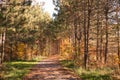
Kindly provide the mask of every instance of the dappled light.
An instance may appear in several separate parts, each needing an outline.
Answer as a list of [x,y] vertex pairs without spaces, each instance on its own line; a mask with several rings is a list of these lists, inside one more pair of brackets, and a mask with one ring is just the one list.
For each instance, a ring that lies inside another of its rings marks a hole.
[[27,75],[25,76],[23,80],[30,80],[28,79],[36,80],[34,79],[43,80],[65,80],[63,79],[68,80],[78,80],[78,77],[74,75],[72,74],[74,73],[70,73],[72,72],[68,70],[61,67],[58,61],[59,57],[57,56],[55,56],[51,58],[48,58],[44,60],[43,61],[38,63],[32,70],[31,68],[31,72]]
[[0,80],[120,80],[120,0],[0,0]]

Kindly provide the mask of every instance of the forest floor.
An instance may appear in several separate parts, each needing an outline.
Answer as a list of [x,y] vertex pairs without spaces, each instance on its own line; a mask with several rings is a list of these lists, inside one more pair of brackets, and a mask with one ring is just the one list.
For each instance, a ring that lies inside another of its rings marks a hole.
[[60,65],[59,60],[59,56],[57,55],[49,57],[45,59],[44,59],[32,68],[30,72],[23,77],[23,80],[81,80],[78,76],[74,74],[75,73],[71,71],[67,69],[66,69],[62,66]]

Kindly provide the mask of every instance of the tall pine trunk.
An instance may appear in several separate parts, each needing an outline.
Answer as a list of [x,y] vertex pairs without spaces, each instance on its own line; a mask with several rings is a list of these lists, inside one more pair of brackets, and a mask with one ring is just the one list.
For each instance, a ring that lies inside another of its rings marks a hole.
[[108,0],[107,1],[105,7],[105,20],[106,18],[105,27],[105,33],[106,37],[105,38],[106,42],[105,43],[105,47],[104,60],[105,64],[107,61],[108,49],[108,11],[109,9],[108,4]]
[[[90,55],[89,54],[89,36],[90,26],[91,14],[91,6],[92,0],[91,1],[90,3],[90,0],[88,0],[88,12],[87,16],[88,16],[87,29],[87,38],[86,36],[87,40],[87,43],[86,41],[87,45],[86,47],[87,49],[87,53],[86,51],[87,55],[88,58],[89,59]],[[89,64],[89,60],[88,61],[88,65]]]
[[84,67],[86,70],[87,66],[87,56],[88,58],[87,49],[87,42],[86,44],[87,40],[87,35],[86,37],[87,32],[85,31],[87,31],[86,26],[86,1],[84,0],[84,7],[83,5],[84,13],[83,11],[84,15],[84,25],[83,23],[84,29]]
[[97,29],[97,35],[96,48],[96,60],[99,60],[99,24],[100,26],[99,21],[99,0],[97,0],[97,27],[96,25]]

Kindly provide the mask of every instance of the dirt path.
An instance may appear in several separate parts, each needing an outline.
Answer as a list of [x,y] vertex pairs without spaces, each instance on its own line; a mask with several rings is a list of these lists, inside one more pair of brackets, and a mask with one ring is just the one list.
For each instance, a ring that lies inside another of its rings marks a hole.
[[82,80],[78,78],[74,75],[74,73],[68,70],[63,68],[59,63],[58,57],[59,58],[58,56],[52,56],[54,57],[50,57],[46,59],[45,59],[41,62],[39,62],[36,66],[31,69],[30,73],[25,76],[23,80]]

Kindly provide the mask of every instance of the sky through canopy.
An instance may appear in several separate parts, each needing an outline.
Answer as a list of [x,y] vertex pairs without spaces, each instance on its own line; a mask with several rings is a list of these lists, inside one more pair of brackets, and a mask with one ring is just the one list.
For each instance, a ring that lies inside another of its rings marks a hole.
[[[40,4],[41,2],[45,2],[44,3],[43,9],[50,14],[51,18],[52,16],[55,11],[54,10],[55,5],[54,7],[53,2],[52,0],[35,0],[36,2]],[[33,1],[33,3],[34,3],[34,2]]]

